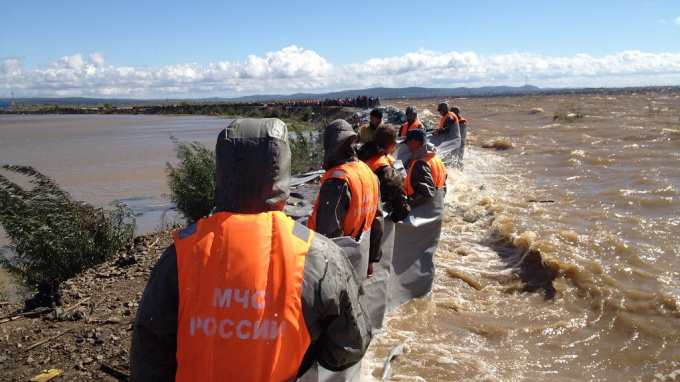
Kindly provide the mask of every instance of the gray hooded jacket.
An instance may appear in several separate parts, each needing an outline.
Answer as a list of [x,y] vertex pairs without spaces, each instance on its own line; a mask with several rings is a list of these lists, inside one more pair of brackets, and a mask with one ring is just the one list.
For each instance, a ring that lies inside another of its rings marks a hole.
[[[316,226],[316,231],[330,238],[334,238],[344,236],[343,225],[351,199],[351,194],[347,182],[341,179],[331,178],[322,183],[320,190]],[[323,169],[327,170],[346,163],[358,161],[357,155],[352,146],[357,136],[346,121],[338,119],[330,123],[324,131],[323,143],[325,152],[324,156]],[[382,209],[382,205],[378,202],[378,210],[372,222],[366,222],[371,225],[369,262],[379,262],[382,256],[381,245],[384,226]]]
[[[340,248],[322,235],[315,235],[305,260],[301,295],[304,318],[311,338],[311,343],[300,366],[298,375],[302,375],[316,361],[325,368],[335,371],[344,370],[361,360],[371,340],[370,323],[364,292],[351,265]],[[290,172],[290,153],[285,123],[277,119],[252,120],[244,119],[235,121],[219,134],[216,146],[217,171],[216,176],[216,210],[245,214],[281,210],[289,194]],[[147,381],[174,380],[178,362],[175,356],[179,297],[178,282],[177,255],[174,244],[168,247],[155,266],[140,302],[134,327],[130,356],[131,381]]]

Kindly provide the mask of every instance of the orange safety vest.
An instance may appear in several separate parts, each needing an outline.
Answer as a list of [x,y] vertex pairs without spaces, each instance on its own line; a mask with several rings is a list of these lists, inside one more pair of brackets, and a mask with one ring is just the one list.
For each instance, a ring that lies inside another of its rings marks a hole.
[[451,116],[457,124],[459,121],[455,113],[451,112],[449,112],[443,116],[440,121],[439,127],[442,128],[444,128],[445,122],[448,116]]
[[461,123],[465,122],[465,123],[469,122],[464,118],[462,117],[458,117],[458,122]]
[[[221,212],[200,220],[196,225],[174,233],[177,258],[179,301],[176,357],[178,365],[175,381],[287,381],[295,378],[305,353],[310,344],[310,338],[302,311],[301,291],[305,257],[310,247],[314,233],[295,222],[280,211],[271,211],[257,214],[240,214]],[[195,228],[195,232],[187,234],[186,230]]]
[[409,122],[405,122],[400,130],[399,136],[402,137],[406,136],[406,132],[410,130],[419,128],[421,126],[421,122],[418,120],[416,120],[409,128],[408,123]]
[[377,155],[365,161],[365,162],[374,173],[379,168],[387,166],[391,166],[394,162],[395,158],[390,155],[386,155]]
[[408,173],[404,181],[404,187],[406,195],[411,195],[415,192],[411,185],[411,177],[414,164],[418,161],[425,161],[431,170],[435,187],[439,189],[445,186],[447,175],[445,166],[439,157],[434,154],[431,154],[413,161],[410,166]]
[[[377,211],[379,201],[380,203],[378,182],[371,170],[363,161],[356,161],[337,166],[327,171],[321,179],[322,185],[328,178],[336,178],[345,180],[348,184],[351,196],[350,204],[345,216],[343,223],[343,235],[355,238],[361,233],[366,231],[370,228]],[[316,214],[318,210],[319,197],[317,197],[312,215],[310,217],[307,224],[310,229],[316,230]]]

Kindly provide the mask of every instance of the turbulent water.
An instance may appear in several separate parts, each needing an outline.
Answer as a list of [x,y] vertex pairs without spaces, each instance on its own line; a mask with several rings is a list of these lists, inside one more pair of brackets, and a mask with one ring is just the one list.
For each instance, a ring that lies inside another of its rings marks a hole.
[[[668,381],[680,379],[679,244],[680,226],[680,93],[629,94],[462,99],[454,100],[470,123],[464,172],[449,170],[444,228],[436,260],[438,267],[432,299],[412,301],[389,314],[383,332],[373,340],[363,364],[363,381],[379,380],[385,358],[393,347],[404,342],[404,354],[392,360],[393,381]],[[102,206],[115,199],[140,200],[140,206],[168,203],[158,196],[166,192],[164,165],[174,158],[168,132],[183,140],[198,140],[211,147],[218,131],[228,123],[221,119],[196,117],[0,116],[0,163],[31,164],[63,184],[75,197]],[[421,119],[438,120],[432,115],[439,100],[387,101],[402,110],[409,104],[417,104]]]
[[[668,381],[680,379],[680,315],[678,311],[680,255],[680,95],[657,93],[454,100],[470,123],[471,147],[466,155],[465,172],[450,170],[444,230],[436,259],[438,266],[433,298],[409,303],[390,314],[385,332],[375,339],[364,366],[364,380],[379,378],[384,358],[399,342],[405,342],[405,354],[392,362],[395,381],[431,381]],[[422,102],[420,109],[436,110],[434,104]],[[502,147],[506,150],[485,149],[481,146]]]

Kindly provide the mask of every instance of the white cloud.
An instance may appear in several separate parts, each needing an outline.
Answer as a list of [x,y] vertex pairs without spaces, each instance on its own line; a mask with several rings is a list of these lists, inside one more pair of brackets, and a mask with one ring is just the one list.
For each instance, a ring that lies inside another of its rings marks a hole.
[[105,66],[105,57],[103,53],[94,53],[89,56],[89,59],[91,63],[94,67],[100,68]]
[[523,86],[527,75],[531,84],[542,87],[580,87],[662,85],[677,84],[680,77],[680,53],[653,54],[636,51],[627,51],[599,58],[581,54],[570,57],[547,57],[531,53],[516,53],[501,55],[481,56],[473,52],[436,52],[423,49],[395,57],[371,59],[365,62],[337,66],[330,63],[316,52],[295,46],[288,47],[260,56],[251,55],[243,62],[217,62],[206,66],[195,63],[186,63],[156,67],[121,67],[107,66],[104,54],[94,53],[85,58],[79,54],[62,58],[43,69],[24,71],[18,58],[3,58],[0,67],[0,94],[12,92],[23,97],[45,96],[125,97],[136,98],[173,98],[226,97],[257,94],[291,94],[299,92],[318,93],[328,91],[374,87],[473,87],[495,85]]
[[680,25],[680,17],[677,17],[675,20],[675,24]]
[[15,76],[21,74],[21,61],[17,58],[5,58],[0,63],[0,80],[6,77]]

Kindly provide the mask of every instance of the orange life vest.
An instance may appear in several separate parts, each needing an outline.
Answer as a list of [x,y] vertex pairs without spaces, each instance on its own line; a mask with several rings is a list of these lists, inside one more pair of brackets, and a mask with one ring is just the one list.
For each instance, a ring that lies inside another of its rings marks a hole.
[[[337,166],[327,171],[321,179],[321,184],[330,178],[336,178],[345,180],[348,184],[351,196],[350,204],[345,216],[343,223],[343,235],[355,238],[362,232],[367,231],[370,227],[377,211],[377,205],[380,201],[379,194],[379,189],[376,177],[368,166],[363,161],[356,161]],[[316,228],[316,214],[318,210],[319,197],[317,197],[314,207],[314,211],[308,220],[308,227],[314,231]]]
[[449,112],[443,116],[440,121],[439,127],[442,128],[444,128],[445,122],[446,121],[448,116],[451,116],[456,123],[459,121],[455,113],[451,112]]
[[240,214],[220,212],[198,222],[194,233],[186,234],[192,227],[174,233],[177,260],[179,295],[177,342],[177,381],[285,381],[294,379],[311,340],[302,313],[301,290],[305,259],[314,234],[277,210],[256,214]]
[[464,123],[462,122],[466,123],[469,122],[464,118],[462,117],[458,117],[458,122],[460,123]]
[[412,161],[407,175],[404,181],[404,187],[406,195],[411,195],[415,192],[411,185],[411,178],[413,167],[417,161],[425,161],[431,169],[434,184],[437,189],[444,187],[445,185],[447,175],[445,166],[439,157],[434,154],[431,154]]
[[374,173],[379,168],[387,166],[391,166],[394,162],[395,158],[390,155],[377,155],[373,157],[365,161],[365,162]]
[[421,122],[418,120],[416,120],[409,128],[408,123],[409,122],[404,123],[401,129],[400,130],[399,136],[402,137],[406,136],[406,132],[410,130],[419,128],[421,126]]

